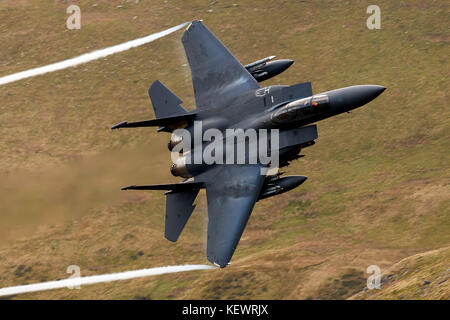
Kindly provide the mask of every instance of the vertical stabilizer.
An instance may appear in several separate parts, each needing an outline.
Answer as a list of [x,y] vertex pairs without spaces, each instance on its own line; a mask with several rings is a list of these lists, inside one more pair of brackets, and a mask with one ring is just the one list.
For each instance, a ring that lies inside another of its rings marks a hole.
[[148,92],[152,103],[156,118],[163,118],[175,116],[183,115],[188,112],[181,106],[182,100],[179,98],[158,80],[156,80],[150,87]]

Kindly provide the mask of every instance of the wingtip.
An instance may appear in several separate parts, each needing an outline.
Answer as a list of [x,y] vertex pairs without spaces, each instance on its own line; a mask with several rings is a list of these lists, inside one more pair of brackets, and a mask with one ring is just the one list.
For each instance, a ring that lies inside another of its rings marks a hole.
[[111,130],[118,129],[122,127],[128,123],[127,121],[122,121],[124,122],[121,122],[111,127]]
[[228,266],[229,264],[230,263],[221,264],[216,262],[212,262],[214,266],[215,266],[222,269]]
[[185,30],[185,31],[189,31],[190,29],[195,27],[198,24],[203,24],[203,20],[201,19],[195,19],[190,22],[187,22],[188,25],[187,26]]
[[207,260],[217,267],[222,269],[223,268],[224,268],[231,264],[230,259],[231,261],[231,257],[229,258],[222,259],[217,257],[213,255],[207,254]]
[[137,186],[135,185],[131,185],[126,187],[121,188],[121,190],[128,190],[133,188]]

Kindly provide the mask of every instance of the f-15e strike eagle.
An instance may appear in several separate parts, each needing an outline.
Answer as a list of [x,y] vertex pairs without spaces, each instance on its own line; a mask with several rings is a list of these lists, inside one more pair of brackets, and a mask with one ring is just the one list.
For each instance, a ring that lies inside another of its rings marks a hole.
[[[278,130],[278,141],[277,145],[267,139],[268,154],[278,154],[278,168],[288,166],[290,161],[300,158],[300,149],[313,145],[317,136],[317,127],[313,123],[362,106],[374,99],[386,89],[381,85],[360,85],[342,88],[313,95],[311,83],[307,82],[290,86],[277,85],[261,88],[258,82],[271,78],[287,69],[294,62],[290,60],[271,61],[273,56],[243,66],[201,21],[193,21],[183,34],[182,41],[190,67],[197,109],[188,112],[181,105],[182,101],[159,81],[155,81],[148,91],[157,119],[135,122],[121,122],[111,129],[156,126],[160,131],[173,133],[168,149],[180,155],[170,169],[173,175],[185,178],[182,183],[127,187],[123,190],[166,190],[166,206],[165,237],[172,242],[177,240],[195,207],[194,201],[200,189],[206,189],[208,213],[207,259],[222,268],[228,265],[236,248],[255,204],[258,200],[280,194],[297,187],[307,179],[303,176],[291,176],[281,177],[281,173],[271,174],[270,170],[263,174],[262,169],[270,167],[273,163],[250,162],[247,149],[244,162],[234,161],[208,163],[204,160],[197,162],[187,161],[190,156],[212,143],[212,139],[206,141],[177,135],[176,130],[183,129],[187,132],[195,135],[196,124],[201,123],[200,133],[204,134],[210,128],[226,136],[229,129]],[[234,148],[239,143],[232,139]]]

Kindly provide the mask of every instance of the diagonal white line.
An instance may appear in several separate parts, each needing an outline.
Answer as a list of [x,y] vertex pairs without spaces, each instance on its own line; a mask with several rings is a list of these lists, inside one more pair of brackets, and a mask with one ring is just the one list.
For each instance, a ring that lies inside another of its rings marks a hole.
[[216,267],[207,265],[183,265],[179,266],[170,266],[153,268],[109,274],[67,279],[34,284],[9,287],[0,289],[0,297],[32,292],[56,289],[85,285],[131,279],[164,274],[198,270],[216,269]]
[[9,83],[31,77],[63,69],[85,63],[117,53],[128,50],[134,47],[137,47],[163,37],[184,27],[189,22],[186,22],[181,24],[160,32],[143,37],[110,47],[104,49],[98,50],[73,58],[41,67],[36,68],[5,76],[0,78],[0,85]]

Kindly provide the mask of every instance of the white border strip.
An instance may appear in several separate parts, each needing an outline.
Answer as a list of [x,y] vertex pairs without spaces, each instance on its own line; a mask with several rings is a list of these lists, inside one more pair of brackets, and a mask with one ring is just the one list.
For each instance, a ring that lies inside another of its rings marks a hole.
[[78,286],[109,282],[121,280],[125,280],[144,277],[164,274],[198,270],[202,270],[217,269],[213,266],[207,265],[183,265],[179,266],[170,266],[145,269],[109,274],[66,279],[62,280],[33,284],[9,287],[0,289],[0,296],[9,296],[19,294],[41,291],[64,288],[76,287]]
[[2,85],[27,78],[71,67],[88,62],[134,48],[153,41],[176,31],[182,28],[190,22],[186,22],[163,31],[130,41],[117,45],[103,49],[94,51],[80,56],[45,66],[31,69],[10,75],[6,76],[0,78],[0,85]]

